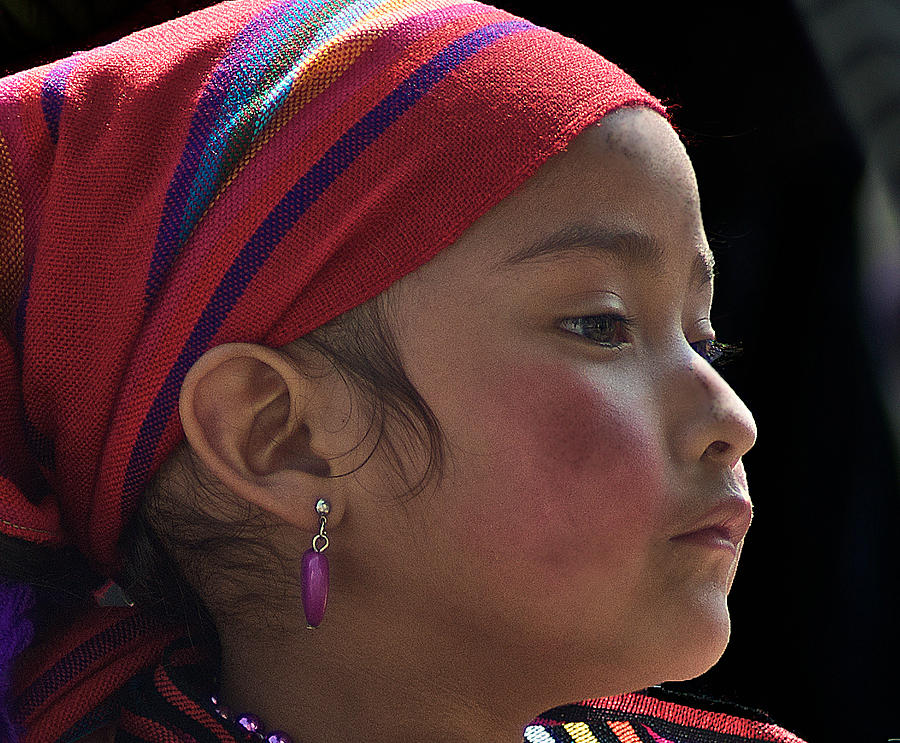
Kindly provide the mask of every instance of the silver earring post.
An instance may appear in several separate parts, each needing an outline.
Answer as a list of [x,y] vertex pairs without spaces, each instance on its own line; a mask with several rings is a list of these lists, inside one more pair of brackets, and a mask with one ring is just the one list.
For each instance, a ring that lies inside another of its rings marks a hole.
[[[319,533],[314,536],[312,542],[312,546],[315,551],[320,553],[327,549],[329,542],[328,536],[325,532],[327,517],[330,512],[330,505],[328,501],[324,499],[318,499],[316,506],[316,511],[320,517],[320,524]],[[325,542],[319,546],[316,542],[321,539]]]

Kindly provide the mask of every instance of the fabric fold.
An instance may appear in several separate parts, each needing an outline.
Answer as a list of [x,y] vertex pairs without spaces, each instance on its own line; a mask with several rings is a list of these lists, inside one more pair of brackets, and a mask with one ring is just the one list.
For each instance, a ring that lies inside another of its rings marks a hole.
[[141,611],[133,608],[92,606],[65,620],[64,626],[50,627],[42,641],[30,647],[18,660],[15,670],[13,721],[26,727],[25,741],[74,741],[101,726],[118,721],[121,707],[121,688],[138,672],[157,665],[169,643],[184,631],[168,627]]

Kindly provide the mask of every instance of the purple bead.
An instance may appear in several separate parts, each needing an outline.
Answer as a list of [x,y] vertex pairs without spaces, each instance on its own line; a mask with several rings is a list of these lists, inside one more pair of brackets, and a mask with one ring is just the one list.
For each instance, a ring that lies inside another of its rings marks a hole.
[[271,731],[266,738],[266,743],[293,743],[292,739],[286,732],[275,730],[277,731]]
[[259,717],[251,713],[244,713],[237,718],[237,723],[246,729],[251,732],[255,732],[261,729],[262,723]]
[[329,580],[329,568],[327,556],[310,548],[303,554],[301,569],[301,597],[308,625],[312,627],[318,627],[324,616],[327,599]]

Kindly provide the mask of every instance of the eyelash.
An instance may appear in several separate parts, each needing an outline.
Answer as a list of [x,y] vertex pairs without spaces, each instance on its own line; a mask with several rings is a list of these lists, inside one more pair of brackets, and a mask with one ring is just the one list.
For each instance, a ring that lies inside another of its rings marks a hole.
[[[706,339],[689,344],[697,353],[715,368],[720,368],[741,354],[743,350],[739,345],[734,345],[711,339]],[[613,323],[620,325],[623,329],[627,329],[633,325],[634,318],[613,314],[604,314],[565,319],[561,325],[596,327],[602,328],[605,332],[609,332]],[[622,342],[606,343],[592,340],[583,336],[589,342],[612,348],[617,348],[621,346]],[[577,335],[581,334],[569,327],[564,329]],[[592,321],[586,324],[582,321]]]

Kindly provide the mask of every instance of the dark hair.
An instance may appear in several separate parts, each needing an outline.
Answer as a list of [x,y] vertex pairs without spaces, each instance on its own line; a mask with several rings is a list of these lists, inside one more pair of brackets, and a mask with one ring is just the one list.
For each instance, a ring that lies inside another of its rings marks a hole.
[[[122,532],[118,543],[124,569],[119,581],[130,601],[166,622],[179,621],[206,640],[217,640],[211,614],[199,595],[210,581],[227,591],[227,603],[234,614],[261,601],[299,600],[299,596],[249,593],[247,583],[256,571],[260,585],[272,586],[273,566],[280,565],[285,588],[289,589],[297,569],[269,547],[266,536],[276,523],[265,511],[216,487],[184,439],[146,486],[139,508]],[[404,487],[401,503],[418,496],[443,475],[445,440],[437,419],[408,378],[402,366],[389,321],[393,308],[388,290],[280,349],[287,354],[303,349],[316,351],[329,361],[367,413],[378,435],[366,461],[381,447]],[[0,539],[0,578],[39,585],[36,640],[51,621],[79,603],[92,600],[89,592],[103,583],[74,549],[55,550],[6,537]],[[407,455],[414,447],[425,448],[426,466],[415,480]],[[189,560],[190,572],[183,568]],[[351,472],[332,475],[339,478]]]

